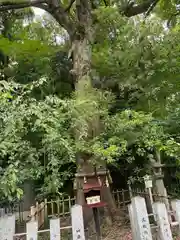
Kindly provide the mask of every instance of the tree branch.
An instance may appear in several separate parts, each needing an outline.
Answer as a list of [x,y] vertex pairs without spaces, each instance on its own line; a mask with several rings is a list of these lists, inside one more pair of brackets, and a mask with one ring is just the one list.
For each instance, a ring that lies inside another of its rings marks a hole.
[[75,1],[76,0],[71,0],[68,6],[65,10],[65,12],[68,12],[71,8],[73,4]]
[[8,10],[12,10],[25,8],[30,7],[37,7],[44,3],[46,3],[46,0],[35,0],[29,1],[30,0],[22,2],[16,3],[4,2],[0,3],[0,12],[6,11]]
[[138,4],[131,4],[127,6],[123,9],[122,8],[122,12],[126,15],[124,16],[130,17],[140,14],[147,12],[150,8],[152,12],[151,6],[152,7],[153,5],[153,9],[154,8],[156,4],[157,4],[159,0],[144,0],[142,3]]
[[154,0],[154,4],[153,2],[145,14],[145,18],[149,16],[151,12],[155,7],[157,4],[159,0]]
[[[17,2],[9,2],[5,1],[1,3],[0,4],[0,12],[4,12],[9,10],[13,10],[26,8],[31,7],[37,7],[44,10],[50,14],[67,32],[71,35],[74,30],[74,25],[70,18],[70,14],[67,13],[62,5],[60,4],[61,2],[53,0],[23,0],[25,1]],[[58,2],[58,6],[57,4]]]

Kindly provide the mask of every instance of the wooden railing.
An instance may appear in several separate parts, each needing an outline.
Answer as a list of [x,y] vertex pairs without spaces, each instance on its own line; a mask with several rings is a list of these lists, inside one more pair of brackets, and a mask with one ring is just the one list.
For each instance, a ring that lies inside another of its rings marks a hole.
[[70,215],[71,208],[75,203],[75,198],[67,197],[69,198],[59,198],[56,200],[47,201],[45,198],[45,204],[47,207],[47,213],[49,217],[56,215],[61,216],[59,217],[64,217],[68,215]]
[[41,202],[41,203],[36,202],[36,205],[35,206],[31,206],[30,213],[30,219],[33,221],[37,221],[38,223],[38,229],[40,229],[44,224],[46,217],[47,213],[46,215],[46,207],[45,202]]
[[[30,214],[30,218],[38,221],[38,227],[40,228],[47,224],[48,223],[48,219],[54,216],[63,217],[61,218],[69,217],[71,213],[71,208],[75,203],[75,198],[67,197],[69,198],[61,198],[54,200],[48,201],[46,198],[43,202],[39,203],[37,201],[35,205],[31,207]],[[130,195],[128,190],[116,190],[118,191],[113,191],[113,196],[117,207],[125,209],[128,203],[129,205],[130,201]]]
[[66,198],[60,198],[56,200],[54,200],[48,201],[46,198],[43,202],[39,203],[37,201],[35,205],[31,207],[30,212],[30,219],[39,221],[38,222],[38,227],[39,229],[48,224],[48,219],[54,216],[62,217],[64,218],[68,216],[70,216],[72,207],[75,203],[75,198],[69,198],[71,197]]
[[[54,216],[60,217],[65,219],[71,215],[71,208],[75,203],[75,198],[68,197],[66,198],[59,198],[55,200],[48,201],[47,199],[40,203],[36,202],[36,204],[30,208],[30,218],[38,221],[38,227],[41,228],[48,225],[48,219]],[[127,211],[127,206],[131,201],[131,197],[139,195],[139,196],[144,197],[148,196],[148,193],[141,189],[125,190],[121,189],[123,190],[117,190],[112,192],[117,208]],[[153,195],[154,198],[158,195]]]

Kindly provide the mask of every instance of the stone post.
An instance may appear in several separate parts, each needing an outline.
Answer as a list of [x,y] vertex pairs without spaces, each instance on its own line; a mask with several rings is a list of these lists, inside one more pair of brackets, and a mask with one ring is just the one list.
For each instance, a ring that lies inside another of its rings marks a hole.
[[129,207],[130,212],[129,210],[130,215],[132,230],[133,228],[133,235],[135,238],[135,240],[144,240],[144,239],[148,240],[152,240],[152,237],[150,225],[147,211],[146,206],[145,199],[141,197],[137,196],[137,197],[132,198],[132,206]]
[[165,204],[160,202],[156,202],[155,204],[154,202],[154,208],[156,215],[158,228],[159,232],[158,232],[160,240],[173,240],[172,234],[169,222],[167,210]]
[[[168,202],[168,197],[166,189],[164,185],[164,181],[163,180],[164,176],[162,171],[162,167],[166,166],[165,165],[161,163],[161,158],[160,151],[158,150],[156,150],[156,162],[154,159],[150,159],[151,164],[153,171],[153,176],[154,188],[156,195],[157,193],[156,200],[156,201],[160,201],[164,203],[168,211],[170,210],[169,201]],[[171,221],[170,218],[169,220]]]

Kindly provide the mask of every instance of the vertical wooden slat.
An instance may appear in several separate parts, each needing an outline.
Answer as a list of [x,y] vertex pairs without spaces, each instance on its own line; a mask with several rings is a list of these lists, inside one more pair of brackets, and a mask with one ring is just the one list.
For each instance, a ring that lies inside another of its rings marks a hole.
[[134,187],[132,190],[132,196],[133,198],[135,194],[134,193],[135,189],[134,191]]
[[40,203],[36,202],[36,206],[35,219],[36,220],[38,221],[38,228],[40,224],[39,221],[40,216],[39,215],[39,204]]
[[0,208],[0,217],[4,217],[5,215],[5,209],[4,208]]
[[136,196],[139,196],[139,189],[137,188],[136,187],[135,192]]
[[52,215],[54,215],[54,204],[52,200],[51,201],[51,207]]
[[41,226],[44,225],[44,202],[41,202],[40,205],[40,218]]
[[61,239],[60,226],[60,220],[59,218],[57,219],[51,219],[50,222],[50,240],[59,240]]
[[40,203],[38,206],[38,227],[39,229],[42,225],[42,216],[41,218],[42,214],[41,205]]
[[137,187],[135,190],[135,195],[133,196],[138,196],[139,194]]
[[18,211],[19,219],[22,223],[23,219],[21,215],[21,206],[22,205],[18,204]]
[[35,221],[35,217],[36,219],[35,215],[36,211],[36,207],[35,206],[31,206],[30,210],[31,220],[34,221]]
[[26,221],[27,215],[27,213],[25,217],[23,213],[24,206],[24,202],[22,202],[18,205],[20,205],[21,217],[21,219],[22,223],[25,219]]
[[62,208],[63,218],[65,215],[65,207],[64,196],[62,199]]
[[133,197],[132,189],[130,184],[128,184],[129,195],[130,199]]
[[47,203],[47,199],[45,199],[44,202],[44,227],[48,227],[48,215],[47,206],[48,208]]
[[118,207],[120,207],[120,197],[119,196],[120,192],[118,191],[116,192],[117,196]]
[[72,211],[71,210],[71,197],[69,195],[68,202],[69,207],[68,212]]
[[125,204],[125,200],[124,189],[122,189],[122,196],[123,206],[125,210],[126,205]]
[[60,215],[60,200],[58,196],[57,203],[57,211],[59,217]]

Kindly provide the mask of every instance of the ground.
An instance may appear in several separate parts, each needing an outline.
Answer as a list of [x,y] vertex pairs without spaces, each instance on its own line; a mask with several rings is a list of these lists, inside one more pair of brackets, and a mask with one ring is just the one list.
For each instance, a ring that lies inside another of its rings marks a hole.
[[[118,211],[116,210],[114,215],[112,224],[107,224],[107,220],[106,222],[105,220],[103,224],[101,224],[101,232],[102,236],[101,240],[132,240],[131,230],[130,228],[130,224],[127,212],[122,211],[118,210]],[[96,240],[96,233],[92,230],[95,233],[93,234],[89,234],[92,235],[88,237],[88,240]],[[105,219],[104,217],[103,219]]]
[[105,235],[103,239],[104,240],[132,240],[132,237],[129,224],[124,221],[124,223],[118,221],[114,221],[116,222],[113,222],[113,226],[108,228],[107,227],[107,231],[105,228],[104,236]]

